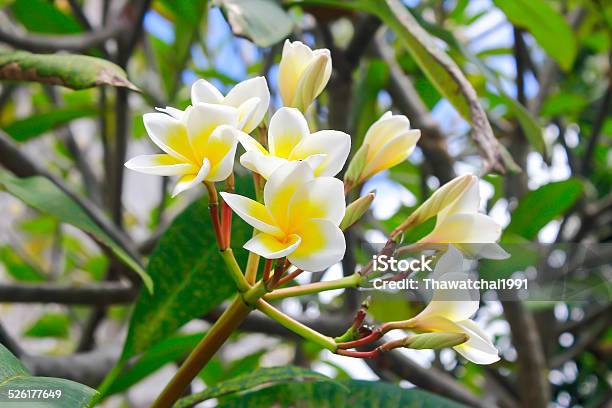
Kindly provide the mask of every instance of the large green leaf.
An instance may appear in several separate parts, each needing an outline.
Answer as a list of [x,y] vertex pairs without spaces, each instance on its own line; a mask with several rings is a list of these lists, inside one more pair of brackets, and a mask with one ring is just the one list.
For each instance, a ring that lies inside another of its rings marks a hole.
[[565,213],[575,202],[582,195],[582,184],[576,179],[571,178],[563,181],[552,182],[526,194],[520,201],[517,207],[512,214],[511,222],[504,232],[513,233],[528,239],[533,239],[544,226],[557,217]]
[[53,2],[42,0],[15,0],[11,7],[14,16],[29,32],[65,34],[83,31],[81,25],[70,15],[66,14],[56,7]]
[[64,313],[50,312],[43,315],[27,329],[24,335],[28,337],[47,337],[66,338],[69,336],[69,332],[71,321],[69,316]]
[[0,52],[0,80],[30,81],[63,86],[73,89],[83,89],[103,85],[109,85],[117,87],[124,87],[134,90],[138,90],[127,78],[125,71],[114,63],[98,58],[83,55],[65,54],[56,54],[52,55],[42,54],[35,54],[23,51],[13,51],[9,52]]
[[38,176],[26,178],[16,178],[4,171],[0,171],[0,184],[10,193],[41,212],[50,214],[62,221],[72,225],[92,235],[101,242],[108,246],[114,253],[135,271],[139,274],[148,290],[153,290],[152,280],[138,263],[125,251],[121,245],[114,240],[93,221],[82,207],[73,200],[47,178]]
[[563,16],[558,13],[546,0],[515,0],[511,1],[503,0],[494,0],[495,5],[500,8],[511,22],[515,25],[528,30],[542,47],[551,57],[555,59],[564,70],[568,70],[572,67],[577,50],[576,45],[576,40],[573,31]]
[[187,355],[197,344],[202,338],[205,333],[196,333],[194,334],[180,335],[167,338],[150,348],[131,366],[120,375],[112,384],[106,392],[107,396],[124,391],[156,371],[168,363],[175,361]]
[[[87,406],[96,393],[96,391],[84,385],[64,379],[47,377],[37,377],[31,376],[19,360],[8,351],[4,346],[0,343],[0,406],[18,406],[58,408],[71,407],[78,408]],[[43,390],[52,391],[55,398],[38,396],[38,398],[9,398],[16,393],[20,396],[26,396],[35,390]]]
[[[216,246],[214,231],[209,218],[206,199],[201,199],[192,204],[178,216],[161,238],[156,249],[150,257],[147,270],[155,285],[155,291],[152,295],[145,291],[141,291],[135,306],[122,356],[122,361],[144,351],[152,345],[175,333],[182,325],[195,318],[205,314],[230,296],[235,290],[234,284],[226,272]],[[233,247],[240,248],[250,237],[251,231],[245,223],[236,218],[232,233]],[[246,251],[237,249],[236,254],[239,264],[244,265],[246,261]]]
[[358,0],[354,5],[379,17],[387,26],[393,30],[423,72],[436,88],[472,126],[474,139],[477,143],[487,164],[499,169],[502,165],[512,169],[514,164],[508,154],[504,154],[503,149],[494,137],[492,129],[485,112],[480,103],[476,91],[457,65],[434,41],[432,37],[425,31],[400,0]]
[[[186,408],[198,403],[212,398],[216,398],[244,391],[248,391],[257,387],[276,383],[306,381],[332,381],[327,377],[314,371],[300,367],[294,366],[279,366],[281,367],[260,368],[242,376],[228,380],[214,386],[210,387],[203,391],[181,399],[174,405],[174,408]],[[336,384],[335,387],[343,389]]]
[[45,112],[37,113],[31,116],[17,120],[9,124],[4,127],[5,132],[9,134],[14,139],[21,142],[29,139],[51,130],[59,126],[66,124],[75,119],[96,115],[100,110],[93,106],[72,106],[70,107],[58,108]]
[[460,408],[465,406],[427,392],[415,389],[405,389],[389,383],[352,380],[339,382],[348,388],[348,392],[342,387],[338,387],[336,383],[330,382],[292,382],[272,386],[234,398],[228,398],[220,402],[219,407],[248,407],[263,406],[286,407],[316,407],[321,408],[352,407],[368,407],[391,408],[401,407],[420,408]]
[[269,47],[279,42],[285,38],[291,33],[293,26],[293,22],[289,16],[282,8],[278,2],[274,0],[220,0],[220,5],[235,35],[241,36],[251,40],[260,47]]
[[0,261],[4,266],[10,276],[19,281],[39,282],[47,280],[46,279],[45,275],[33,265],[9,246],[5,245],[0,246]]

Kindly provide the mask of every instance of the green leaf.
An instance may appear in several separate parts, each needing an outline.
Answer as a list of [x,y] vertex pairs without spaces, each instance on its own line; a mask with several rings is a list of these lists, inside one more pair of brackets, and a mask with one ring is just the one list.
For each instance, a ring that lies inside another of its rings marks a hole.
[[194,348],[204,335],[204,333],[193,334],[174,336],[164,340],[150,348],[131,366],[115,380],[106,393],[107,396],[124,391],[169,363],[173,362],[185,356]]
[[[135,306],[122,356],[123,361],[144,351],[152,345],[175,333],[182,325],[193,319],[204,315],[236,291],[234,284],[226,272],[215,243],[214,231],[208,215],[207,199],[201,199],[192,204],[178,216],[161,238],[156,249],[150,257],[147,270],[155,285],[154,295],[141,291]],[[235,217],[232,233],[233,248],[240,248],[251,237],[252,231],[247,225]],[[246,260],[246,251],[240,249],[235,251],[239,264],[245,265]]]
[[[202,392],[191,395],[181,399],[175,404],[174,408],[185,408],[206,400],[253,389],[262,385],[292,381],[329,381],[334,383],[331,379],[317,372],[300,367],[294,366],[279,366],[281,367],[262,368],[255,370],[248,374],[229,380],[208,388]],[[335,387],[339,388],[337,384]]]
[[99,113],[99,109],[93,106],[82,106],[78,107],[72,107],[58,108],[45,112],[37,113],[31,116],[17,120],[7,125],[4,129],[13,139],[21,142],[26,141],[34,137],[68,123],[75,119],[86,117],[93,116]]
[[45,313],[33,324],[25,331],[24,335],[28,337],[46,337],[67,338],[69,335],[69,331],[71,322],[69,317],[63,313]]
[[[466,406],[418,389],[405,389],[395,385],[383,382],[374,382],[354,380],[335,382],[290,382],[272,386],[234,398],[228,398],[221,401],[217,407],[250,407],[263,406],[286,407],[312,407],[325,408],[348,407],[367,407],[390,408],[402,407],[427,408],[431,407],[442,408],[461,408]],[[348,388],[348,392],[342,387],[338,387],[338,382]]]
[[546,0],[515,0],[511,1],[501,0],[493,0],[494,4],[501,9],[512,23],[517,26],[528,30],[547,53],[558,62],[561,67],[566,71],[571,69],[577,52],[576,41],[573,31],[563,16],[556,10]]
[[4,266],[9,275],[10,275],[15,279],[19,281],[41,282],[46,280],[45,275],[34,266],[24,259],[9,246],[0,246],[0,261]]
[[528,267],[537,265],[540,255],[536,246],[530,241],[520,236],[504,230],[500,243],[501,247],[511,255],[506,259],[502,260],[482,259],[478,262],[479,274],[482,279],[492,280],[509,278],[514,272],[523,271]]
[[561,92],[556,94],[549,96],[543,106],[541,112],[543,116],[552,117],[561,115],[565,116],[571,114],[578,114],[585,108],[588,106],[588,102],[583,95],[566,92]]
[[230,25],[234,34],[238,36],[244,37],[252,41],[260,47],[269,47],[279,42],[285,38],[291,33],[293,26],[293,22],[289,16],[282,8],[278,2],[274,0],[220,0],[220,6]]
[[[86,407],[96,394],[96,391],[84,385],[64,379],[47,377],[32,377],[18,359],[14,356],[0,343],[0,406],[22,406],[56,408],[73,407]],[[59,390],[61,393],[58,398],[19,399],[20,405],[13,399],[9,398],[10,393],[19,392],[23,390],[26,393],[33,390],[45,390],[54,391]]]
[[0,171],[0,184],[10,193],[32,207],[40,211],[54,216],[61,221],[72,225],[92,235],[107,246],[121,259],[135,271],[139,274],[148,290],[153,290],[152,280],[138,263],[114,240],[95,223],[81,206],[74,201],[52,182],[46,178],[38,176],[26,178],[16,178],[4,171]]
[[552,182],[526,194],[520,201],[517,207],[512,214],[511,221],[505,232],[517,234],[527,239],[532,239],[536,237],[541,228],[570,209],[582,193],[582,183],[573,177],[564,181]]
[[117,87],[124,87],[138,91],[138,88],[129,81],[124,70],[110,61],[89,56],[69,54],[36,54],[20,51],[0,52],[0,80],[30,81],[62,86],[74,89],[83,89],[103,85],[109,85]]
[[76,33],[83,30],[79,23],[71,16],[66,14],[56,7],[53,2],[42,0],[15,0],[11,8],[14,16],[30,32],[63,34]]

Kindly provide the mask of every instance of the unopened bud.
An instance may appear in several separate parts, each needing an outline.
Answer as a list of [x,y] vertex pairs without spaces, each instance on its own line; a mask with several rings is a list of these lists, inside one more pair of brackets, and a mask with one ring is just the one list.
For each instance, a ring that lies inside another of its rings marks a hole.
[[342,221],[339,226],[341,230],[345,230],[359,220],[365,213],[369,209],[371,204],[375,197],[375,192],[370,192],[351,203],[346,209],[345,215]]
[[465,342],[469,339],[468,335],[464,333],[435,332],[435,333],[416,334],[405,338],[403,343],[404,347],[414,349],[439,349],[457,346]]

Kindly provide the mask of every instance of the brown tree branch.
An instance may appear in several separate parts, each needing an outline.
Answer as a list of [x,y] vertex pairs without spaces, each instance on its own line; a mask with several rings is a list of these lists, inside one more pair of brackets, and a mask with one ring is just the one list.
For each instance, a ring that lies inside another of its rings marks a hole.
[[87,32],[79,34],[65,35],[51,35],[23,34],[11,33],[5,28],[0,29],[0,41],[22,50],[39,53],[55,52],[60,51],[79,52],[83,52],[101,45],[110,39],[117,37],[127,30],[127,25],[123,24],[117,24],[105,27],[97,31]]
[[136,297],[138,289],[129,287],[123,284],[112,282],[99,282],[101,283],[91,284],[80,286],[61,284],[53,284],[49,283],[41,284],[27,284],[17,283],[0,285],[0,303],[54,303],[70,305],[106,305],[128,303],[132,302]]

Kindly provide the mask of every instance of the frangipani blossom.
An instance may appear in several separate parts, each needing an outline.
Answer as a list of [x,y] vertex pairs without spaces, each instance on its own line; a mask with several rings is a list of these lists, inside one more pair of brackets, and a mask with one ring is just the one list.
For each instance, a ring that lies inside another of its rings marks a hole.
[[264,204],[239,195],[221,192],[222,197],[237,215],[259,231],[255,236],[244,245],[246,249],[268,259],[278,259],[286,256],[291,263],[301,269],[311,271],[321,271],[341,260],[344,255],[346,247],[344,236],[338,226],[345,214],[345,202],[342,181],[331,177],[315,177],[309,165],[304,162],[290,162],[279,167],[269,178],[264,188]]
[[[407,321],[406,327],[431,332],[462,333],[468,335],[468,340],[464,343],[453,347],[453,349],[470,361],[479,364],[490,364],[500,360],[498,352],[488,335],[469,317],[475,314],[479,306],[479,292],[475,290],[448,289],[450,290],[434,290],[432,299],[423,311],[413,318]],[[450,245],[448,251],[438,260],[433,276],[437,281],[463,281],[468,279],[467,273],[463,272],[463,258],[460,252]]]
[[239,139],[246,152],[241,156],[240,161],[243,166],[262,175],[266,180],[280,166],[288,162],[299,160],[305,160],[314,171],[315,176],[333,177],[342,169],[350,151],[351,139],[349,135],[343,132],[332,130],[322,130],[311,134],[306,119],[298,109],[285,107],[278,110],[271,118],[268,131],[268,141],[269,151],[249,135],[243,134]]
[[143,116],[144,125],[151,139],[165,154],[144,155],[135,157],[124,164],[127,168],[144,173],[164,176],[181,175],[173,191],[174,196],[204,181],[222,181],[231,174],[240,131],[236,129],[239,114],[235,108],[203,103],[198,103],[186,109],[179,117],[164,113],[148,113]]
[[500,237],[502,228],[490,217],[478,212],[480,204],[479,179],[473,175],[465,175],[454,179],[437,190],[406,220],[413,225],[421,223],[432,217],[437,216],[434,230],[417,242],[430,244],[441,243],[451,243],[468,255],[473,256],[477,255],[493,259],[504,259],[508,257],[507,253],[495,243]]
[[281,60],[279,66],[279,89],[284,106],[296,107],[302,111],[306,111],[313,101],[324,89],[331,75],[332,69],[332,65],[330,53],[329,49],[321,49],[313,50],[306,45],[299,41],[291,42],[287,39],[284,44]]
[[404,161],[413,151],[420,137],[420,130],[410,128],[410,123],[407,117],[403,115],[393,115],[389,110],[370,126],[365,136],[363,143],[368,148],[365,165],[361,175],[362,180],[371,176],[381,171],[392,167]]

